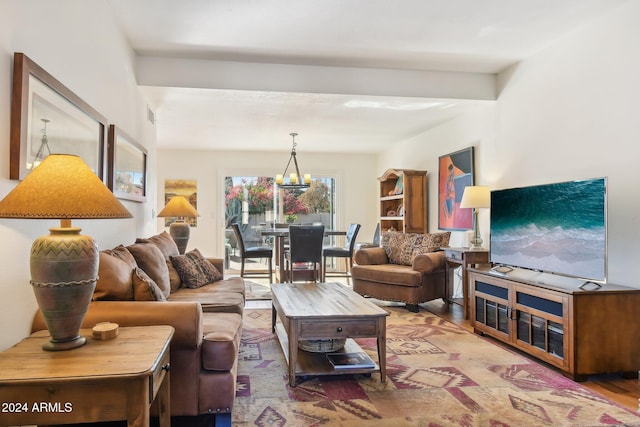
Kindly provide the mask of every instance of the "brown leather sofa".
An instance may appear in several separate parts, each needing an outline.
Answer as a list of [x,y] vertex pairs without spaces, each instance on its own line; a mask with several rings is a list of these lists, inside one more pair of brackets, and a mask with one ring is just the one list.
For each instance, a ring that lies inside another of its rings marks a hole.
[[[171,378],[170,383],[171,416],[202,416],[208,414],[215,416],[215,426],[231,425],[231,414],[235,397],[239,348],[242,329],[242,315],[244,307],[244,279],[236,277],[217,280],[210,283],[192,283],[187,287],[177,271],[168,272],[175,259],[185,260],[189,254],[179,255],[176,246],[174,251],[173,242],[168,234],[163,233],[150,239],[139,239],[136,244],[125,248],[121,246],[100,253],[99,279],[82,328],[91,328],[97,323],[107,321],[117,323],[122,327],[164,324],[171,325],[175,330],[170,347]],[[208,269],[214,265],[219,272],[223,271],[223,259],[199,259],[199,266]],[[47,328],[39,311],[33,319],[32,332]],[[160,249],[161,255],[150,246],[134,248],[137,244],[154,245]],[[134,265],[129,254],[136,254]],[[156,414],[157,408],[152,408]]]
[[419,310],[418,304],[440,298],[446,299],[445,284],[445,255],[438,248],[448,245],[450,232],[425,234],[390,232],[384,232],[382,236],[381,247],[371,247],[358,250],[354,256],[355,264],[352,269],[353,289],[359,294],[383,300],[404,302],[409,310],[415,312]]

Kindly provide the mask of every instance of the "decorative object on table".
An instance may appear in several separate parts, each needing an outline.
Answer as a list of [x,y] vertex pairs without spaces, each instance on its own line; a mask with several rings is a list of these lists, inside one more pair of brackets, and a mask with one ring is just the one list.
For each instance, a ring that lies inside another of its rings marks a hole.
[[[296,146],[295,137],[299,134],[295,133],[289,133],[292,136],[293,144],[289,160],[284,170],[283,174],[276,174],[276,183],[280,188],[289,189],[305,189],[310,187],[311,181],[311,174],[306,174],[302,175],[299,170],[296,155]],[[293,160],[295,171],[290,173],[288,181],[285,179],[287,172],[292,160]]]
[[491,203],[490,190],[488,186],[467,186],[464,191],[464,193],[459,207],[463,209],[469,208],[473,208],[473,235],[470,241],[472,249],[478,249],[482,248],[483,240],[479,230],[477,216],[477,210],[481,208],[489,208]]
[[295,222],[297,219],[297,215],[295,214],[286,214],[285,217],[285,221],[290,224]]
[[44,346],[45,350],[65,350],[82,346],[87,339],[79,335],[79,330],[92,297],[97,280],[99,255],[97,247],[92,237],[80,235],[81,228],[71,226],[71,219],[98,219],[131,218],[131,214],[117,199],[79,156],[62,154],[51,154],[0,202],[0,218],[60,219],[60,227],[50,228],[51,234],[34,240],[31,251],[31,281],[37,301],[51,336],[51,341]]
[[108,186],[118,198],[140,202],[146,201],[147,154],[147,150],[115,125],[110,125],[108,136]]
[[472,217],[470,212],[465,210],[460,210],[460,204],[465,187],[474,185],[474,147],[471,147],[439,157],[438,194],[438,204],[439,208],[438,219],[438,228],[444,230],[468,230],[472,229]]
[[[10,144],[10,164],[9,179],[22,180],[51,152],[78,155],[99,178],[104,179],[104,165],[103,161],[107,119],[99,113],[46,71],[21,52],[15,52],[14,57],[13,82],[13,96],[11,101]],[[41,122],[45,122],[44,129]]]
[[363,351],[359,352],[349,352],[327,353],[326,356],[329,361],[335,369],[345,369],[354,368],[371,369],[375,368],[375,362]]
[[401,174],[397,179],[395,187],[393,191],[393,195],[398,195],[403,194],[403,177]]
[[298,348],[302,350],[314,353],[325,353],[338,351],[345,347],[346,339],[315,339],[313,340],[300,340],[298,343]]
[[113,339],[117,337],[119,333],[119,326],[117,323],[105,322],[100,322],[95,325],[92,329],[92,336],[96,339],[105,341]]
[[158,213],[158,217],[167,217],[176,218],[174,222],[171,223],[169,233],[175,242],[181,255],[185,254],[190,235],[190,227],[189,223],[185,222],[185,218],[200,216],[195,209],[184,196],[174,196],[164,208]]

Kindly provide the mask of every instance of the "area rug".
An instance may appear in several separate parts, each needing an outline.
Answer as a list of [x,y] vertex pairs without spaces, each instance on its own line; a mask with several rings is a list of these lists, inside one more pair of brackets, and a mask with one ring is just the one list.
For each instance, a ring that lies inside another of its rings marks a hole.
[[264,300],[271,300],[271,292],[270,285],[266,284],[262,284],[251,281],[245,279],[245,296],[247,301]]
[[[271,310],[246,310],[239,359],[237,396],[233,413],[233,426],[293,426],[300,427],[323,426],[430,426],[623,426],[640,426],[640,416],[618,405],[551,370],[426,311],[411,313],[402,308],[385,307],[390,313],[387,322],[387,384],[381,384],[379,374],[300,378],[296,387],[290,387],[283,353],[270,328]],[[377,359],[375,339],[357,339],[358,343],[372,358]]]

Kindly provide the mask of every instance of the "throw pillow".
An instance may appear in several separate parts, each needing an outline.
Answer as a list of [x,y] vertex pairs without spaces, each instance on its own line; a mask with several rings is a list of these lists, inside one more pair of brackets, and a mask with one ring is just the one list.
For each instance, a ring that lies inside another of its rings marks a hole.
[[192,288],[198,288],[223,278],[223,275],[208,261],[201,254],[197,248],[183,255],[172,256],[171,261],[178,272],[185,287]]
[[137,301],[167,301],[162,291],[158,286],[143,270],[138,267],[136,267],[133,273],[133,285],[134,299]]
[[406,233],[391,231],[387,231],[382,234],[381,245],[384,249],[386,253],[390,263],[394,264],[411,266],[413,257],[413,249],[418,235],[414,233]]
[[137,264],[158,286],[162,291],[163,295],[168,299],[170,292],[170,284],[168,267],[164,256],[155,244],[151,243],[136,243],[127,247],[136,260]]
[[448,246],[450,238],[451,232],[437,232],[435,233],[430,233],[418,236],[421,236],[416,242],[413,252],[413,258],[417,255],[426,253],[433,252],[440,250],[440,248]]
[[120,258],[111,254],[110,251],[101,251],[99,254],[99,263],[98,278],[93,295],[93,300],[133,300],[134,298],[132,279],[132,272],[135,267],[124,261]]
[[181,280],[178,273],[171,262],[170,257],[180,255],[177,245],[171,236],[165,231],[149,238],[138,238],[135,243],[153,243],[158,247],[165,257],[169,274],[171,292],[173,292],[181,286]]

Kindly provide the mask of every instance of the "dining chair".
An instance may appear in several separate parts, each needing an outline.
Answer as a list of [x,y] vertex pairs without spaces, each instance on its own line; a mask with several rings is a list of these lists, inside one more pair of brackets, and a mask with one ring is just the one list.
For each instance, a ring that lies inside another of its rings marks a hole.
[[347,282],[351,276],[351,269],[353,262],[353,254],[357,235],[361,226],[360,224],[354,223],[349,226],[345,239],[345,244],[341,247],[323,247],[323,281],[325,281],[327,276],[327,258],[344,258],[346,263],[344,271],[338,271],[334,272],[329,276],[334,277],[347,277]]
[[380,223],[378,223],[375,229],[373,237],[372,242],[356,242],[355,246],[354,247],[354,252],[360,249],[370,247],[379,247],[380,245],[380,235],[381,231],[380,227]]
[[322,256],[324,233],[324,225],[317,226],[295,225],[289,226],[289,249],[286,253],[289,283],[295,280],[294,273],[299,273],[301,269],[299,267],[300,264],[307,264],[306,270],[311,270],[313,273],[313,278],[317,283],[322,277]]
[[[259,277],[268,276],[270,284],[272,281],[273,272],[272,268],[273,248],[266,246],[256,246],[248,247],[246,246],[238,223],[233,223],[232,225],[239,247],[241,258],[241,266],[240,277]],[[247,259],[264,259],[265,257],[268,261],[268,272],[266,273],[259,271],[245,271],[245,263]]]

